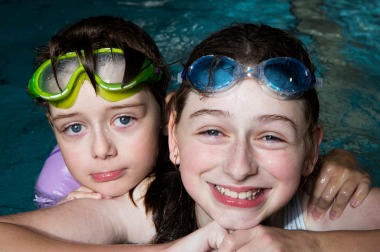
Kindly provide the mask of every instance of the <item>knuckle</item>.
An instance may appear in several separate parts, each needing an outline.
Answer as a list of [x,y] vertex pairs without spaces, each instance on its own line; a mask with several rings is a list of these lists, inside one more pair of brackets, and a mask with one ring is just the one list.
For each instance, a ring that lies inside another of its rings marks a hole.
[[235,239],[234,239],[232,234],[229,234],[225,236],[223,240],[223,242],[226,246],[231,247],[233,247],[235,244]]

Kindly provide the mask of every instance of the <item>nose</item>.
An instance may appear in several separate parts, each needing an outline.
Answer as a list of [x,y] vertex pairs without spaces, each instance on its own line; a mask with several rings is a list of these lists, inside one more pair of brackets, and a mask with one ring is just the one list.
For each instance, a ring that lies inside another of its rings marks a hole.
[[253,157],[253,150],[247,140],[243,140],[245,141],[240,141],[235,144],[231,149],[231,150],[227,155],[227,161],[223,167],[224,172],[236,181],[242,181],[248,177],[257,173],[258,171],[258,166]]
[[116,156],[117,152],[116,146],[114,144],[111,140],[112,137],[111,137],[108,132],[107,129],[99,130],[94,134],[94,135],[92,147],[92,154],[94,158],[105,159],[115,156]]

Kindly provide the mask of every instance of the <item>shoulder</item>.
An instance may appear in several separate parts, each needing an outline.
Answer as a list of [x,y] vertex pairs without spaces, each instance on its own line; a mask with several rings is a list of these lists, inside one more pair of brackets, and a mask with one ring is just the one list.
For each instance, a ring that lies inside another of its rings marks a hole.
[[319,221],[314,221],[307,213],[306,208],[308,197],[302,197],[302,205],[304,218],[306,223],[307,229],[312,230],[318,231],[339,230],[365,230],[380,229],[380,215],[378,214],[380,210],[380,188],[373,187],[370,192],[364,201],[361,206],[354,208],[350,206],[352,205],[347,205],[342,214],[339,218],[335,220],[331,220],[328,215],[328,213]]
[[49,208],[7,216],[1,216],[0,221],[11,223],[28,227],[38,232],[42,232],[51,236],[77,242],[94,243],[146,243],[150,241],[155,234],[155,230],[151,216],[145,213],[144,198],[145,193],[150,181],[144,181],[136,187],[133,197],[136,204],[130,199],[129,194],[110,199],[93,199],[85,198],[75,200]]
[[125,224],[128,239],[128,243],[149,243],[153,238],[156,234],[156,231],[151,212],[147,213],[145,205],[145,196],[148,189],[151,183],[154,179],[154,177],[147,177],[134,189],[132,197],[132,201],[129,194],[123,195],[121,199],[125,203],[125,207],[124,211],[127,211],[126,215]]

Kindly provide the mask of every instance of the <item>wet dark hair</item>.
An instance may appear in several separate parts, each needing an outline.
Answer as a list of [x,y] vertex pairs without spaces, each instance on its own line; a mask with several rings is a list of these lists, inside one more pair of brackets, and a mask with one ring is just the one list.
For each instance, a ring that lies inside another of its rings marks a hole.
[[[235,60],[244,65],[256,65],[265,60],[276,57],[289,57],[297,59],[305,65],[313,74],[316,70],[303,43],[290,33],[283,30],[264,25],[258,25],[247,23],[239,23],[221,30],[213,34],[201,42],[193,51],[184,67],[187,68],[197,59],[205,55],[214,55],[227,56]],[[319,100],[315,89],[311,89],[302,95],[299,99],[304,101],[305,105],[305,116],[310,127],[314,127],[318,123],[319,113]],[[185,80],[174,97],[172,105],[177,114],[175,124],[179,122],[184,105],[186,101],[187,95],[192,88],[189,82]]]
[[[139,72],[146,57],[150,59],[156,66],[160,67],[163,73],[161,80],[153,85],[148,85],[149,89],[152,93],[161,107],[161,111],[163,111],[167,86],[170,80],[170,73],[164,62],[157,46],[151,37],[141,28],[132,22],[113,16],[97,16],[83,19],[58,32],[57,35],[53,36],[47,46],[43,46],[37,49],[36,63],[37,67],[47,60],[51,58],[54,74],[56,71],[56,67],[54,63],[60,55],[63,55],[69,52],[75,52],[79,55],[82,64],[95,90],[96,81],[94,76],[95,72],[95,63],[93,50],[104,48],[117,48],[122,49],[125,55],[125,71],[123,81],[125,83],[134,78]],[[47,106],[47,102],[40,99],[37,100],[41,104]]]
[[[148,90],[153,94],[160,108],[161,114],[161,130],[166,122],[164,117],[165,113],[165,98],[167,86],[170,80],[170,72],[166,66],[157,46],[152,38],[141,28],[132,22],[119,17],[111,16],[97,16],[83,19],[60,31],[57,35],[53,36],[47,46],[43,46],[37,49],[36,63],[37,67],[47,60],[51,59],[53,67],[58,57],[69,52],[76,52],[81,58],[81,62],[95,90],[96,84],[94,75],[95,70],[93,50],[104,48],[118,48],[124,51],[126,62],[123,84],[127,82],[136,76],[139,72],[146,57],[162,70],[162,77],[157,83],[147,83]],[[159,150],[156,166],[151,175],[153,175],[161,167],[165,167],[168,159],[168,154],[167,139],[160,131]],[[154,211],[158,203],[154,203],[147,202],[153,198],[147,196],[146,200],[147,212]],[[38,99],[37,103],[46,107],[48,113],[48,102]],[[129,193],[132,199],[133,188]]]
[[[212,55],[227,56],[234,59],[240,63],[246,65],[256,65],[264,60],[276,57],[292,57],[302,62],[311,72],[315,72],[315,67],[311,61],[307,51],[302,43],[288,32],[265,25],[258,25],[247,23],[238,23],[220,30],[212,34],[195,47],[184,67],[187,68],[196,60],[205,55]],[[166,195],[166,206],[161,212],[161,227],[157,228],[157,234],[155,242],[165,242],[177,239],[190,233],[197,229],[197,222],[195,212],[195,204],[184,188],[181,181],[180,175],[176,172],[172,172],[164,178],[158,177],[155,182],[157,189],[162,195]],[[298,99],[302,101],[306,120],[308,124],[308,131],[305,135],[305,139],[310,146],[314,143],[313,133],[318,123],[319,111],[319,102],[315,89],[311,89],[305,93]],[[190,91],[195,91],[186,79],[169,102],[168,111],[171,110],[176,113],[175,124],[179,122]],[[207,94],[197,92],[201,95],[207,96]]]

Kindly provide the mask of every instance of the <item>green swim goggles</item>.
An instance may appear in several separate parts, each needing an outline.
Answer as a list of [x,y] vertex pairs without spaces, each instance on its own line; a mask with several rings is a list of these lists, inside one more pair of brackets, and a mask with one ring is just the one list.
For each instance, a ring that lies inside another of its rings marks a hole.
[[[79,58],[75,52],[69,52],[57,58],[56,64],[56,77],[54,76],[52,64],[50,59],[44,62],[34,73],[29,83],[27,91],[33,99],[39,98],[47,101],[54,106],[60,108],[68,108],[73,105],[83,82],[89,79]],[[109,101],[119,101],[127,98],[139,92],[145,86],[138,84],[145,83],[153,83],[159,81],[162,75],[162,71],[152,63],[149,59],[145,59],[142,67],[139,73],[131,80],[123,84],[123,80],[125,69],[125,59],[123,51],[117,48],[104,48],[94,51],[95,67],[95,72],[94,76],[97,84],[97,92],[100,96]]]

